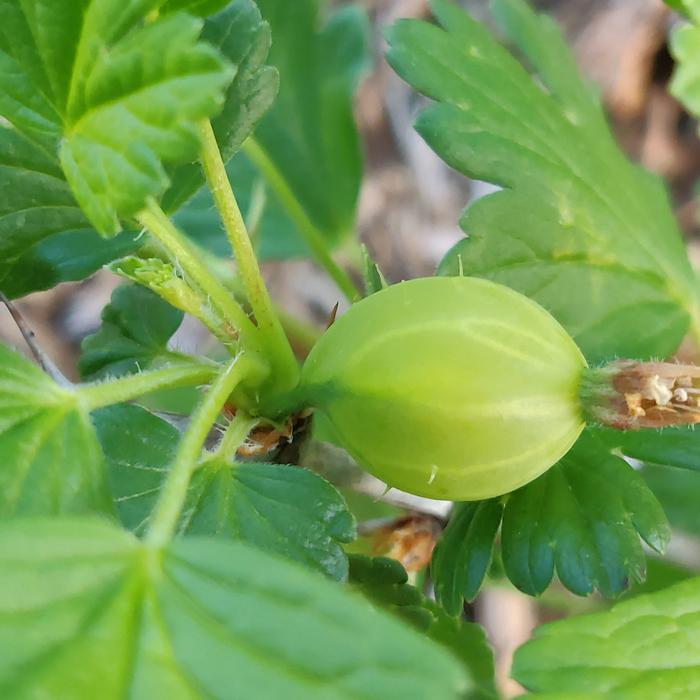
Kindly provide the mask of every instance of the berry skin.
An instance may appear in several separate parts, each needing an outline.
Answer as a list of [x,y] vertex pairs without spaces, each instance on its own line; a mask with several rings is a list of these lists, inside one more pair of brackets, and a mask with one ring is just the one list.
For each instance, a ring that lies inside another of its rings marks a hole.
[[302,370],[301,391],[306,401],[326,415],[339,443],[365,468],[391,486],[425,497],[455,500],[474,500],[500,496],[530,482],[558,461],[571,447],[584,427],[578,396],[579,384],[586,362],[575,343],[553,317],[535,302],[504,286],[480,279],[463,277],[422,278],[391,286],[357,303],[328,330],[312,350]]

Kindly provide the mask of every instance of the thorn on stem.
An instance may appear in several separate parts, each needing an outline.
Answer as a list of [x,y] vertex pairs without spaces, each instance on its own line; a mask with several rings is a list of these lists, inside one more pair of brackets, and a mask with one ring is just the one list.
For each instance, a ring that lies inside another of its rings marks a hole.
[[328,321],[327,320],[326,330],[332,326],[336,319],[337,314],[339,307],[339,302],[336,302],[330,313]]

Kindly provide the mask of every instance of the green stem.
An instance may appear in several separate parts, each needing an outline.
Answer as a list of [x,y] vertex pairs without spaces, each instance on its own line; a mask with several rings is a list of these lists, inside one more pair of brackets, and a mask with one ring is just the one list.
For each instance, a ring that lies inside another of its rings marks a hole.
[[[312,323],[300,319],[285,310],[272,300],[273,310],[287,336],[292,346],[297,352],[297,356],[305,357],[324,332]],[[229,259],[223,259],[200,246],[192,240],[190,243],[197,256],[206,266],[210,273],[214,275],[239,302],[243,303],[246,297],[241,281],[233,267],[233,262]],[[168,262],[167,251],[156,242],[151,241],[140,248],[137,255],[143,258],[158,258]],[[213,329],[205,320],[199,319],[224,343],[220,335],[221,329]]]
[[276,311],[283,327],[293,346],[297,351],[298,356],[305,358],[315,344],[323,334],[322,330],[312,324],[302,320],[282,309],[277,307]]
[[[225,347],[232,345],[231,326],[211,305],[199,289],[194,287],[191,283],[176,271],[163,246],[157,245],[160,251],[159,257],[143,257],[132,255],[116,260],[107,266],[110,271],[147,288],[159,296],[172,306],[200,320]],[[203,261],[199,251],[193,246],[198,259]]]
[[[323,334],[323,330],[309,322],[302,320],[291,314],[273,301],[273,310],[293,349],[301,350],[301,356],[304,358]],[[207,251],[201,251],[209,267],[219,279],[234,295],[238,300],[246,300],[246,294],[239,276],[218,257]]]
[[156,547],[162,546],[168,542],[174,534],[179,516],[186,499],[191,476],[197,466],[207,436],[212,426],[216,421],[223,406],[237,386],[259,368],[258,361],[249,355],[239,354],[226,367],[215,380],[193,414],[189,426],[183,435],[154,509],[146,538],[147,542]]
[[689,329],[689,333],[695,344],[698,352],[700,353],[700,313],[696,305],[689,311],[691,319]]
[[265,346],[266,354],[271,364],[277,388],[284,389],[290,388],[297,383],[299,375],[298,364],[288,340],[273,309],[272,303],[264,281],[242,216],[230,184],[223,160],[210,122],[206,120],[199,126],[202,145],[201,160],[204,172],[234,254],[240,276],[257,323],[258,330]]
[[235,460],[235,456],[238,449],[243,443],[250,432],[259,422],[259,419],[252,417],[248,414],[240,409],[238,409],[237,413],[229,424],[220,443],[211,458],[220,458],[227,461],[231,461]]
[[77,386],[75,390],[81,403],[91,412],[103,407],[132,400],[138,397],[161,389],[195,385],[207,383],[217,374],[217,367],[213,365],[199,364],[195,365],[191,364],[164,368],[97,383],[86,384]]
[[288,184],[275,165],[264,150],[253,138],[249,137],[246,141],[243,148],[246,153],[263,175],[296,226],[299,233],[302,237],[319,264],[324,268],[349,301],[353,301],[361,297],[361,293],[351,278],[333,259],[328,252],[326,242],[322,233],[312,222],[298,201]]
[[174,261],[185,273],[199,290],[209,298],[214,307],[232,327],[238,331],[246,348],[255,351],[259,350],[259,332],[242,308],[223,285],[207,270],[198,257],[195,250],[188,240],[174,225],[155,201],[149,200],[146,209],[138,214],[137,219],[165,248]]

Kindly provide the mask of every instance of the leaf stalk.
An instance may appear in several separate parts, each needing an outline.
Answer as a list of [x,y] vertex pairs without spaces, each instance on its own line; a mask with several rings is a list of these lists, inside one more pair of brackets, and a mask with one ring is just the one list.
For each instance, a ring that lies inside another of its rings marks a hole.
[[260,342],[258,330],[244,310],[225,287],[215,276],[210,273],[198,257],[196,251],[185,236],[175,226],[154,200],[149,200],[146,208],[139,213],[137,219],[163,246],[171,257],[174,264],[180,267],[191,281],[211,302],[213,306],[231,326],[233,331],[237,331],[244,346],[251,351],[260,351]]
[[88,384],[78,385],[75,390],[82,404],[90,412],[107,406],[132,400],[144,395],[161,389],[195,385],[208,383],[217,373],[217,366],[213,364],[198,364],[191,363],[184,365],[172,366],[136,374],[121,378]]
[[254,314],[258,331],[264,347],[264,353],[269,360],[277,389],[282,390],[295,386],[299,377],[299,368],[291,346],[276,314],[262,276],[248,232],[232,189],[211,123],[206,119],[200,126],[200,134],[202,142],[201,160],[204,172],[234,254],[247,297]]
[[282,175],[268,155],[254,138],[249,137],[242,148],[246,154],[261,172],[297,228],[297,230],[309,248],[312,254],[321,267],[326,271],[349,301],[354,301],[362,297],[361,292],[346,271],[341,268],[329,254],[324,236],[309,218]]
[[260,373],[261,369],[260,359],[250,354],[239,353],[218,376],[194,412],[190,424],[183,435],[154,509],[149,528],[146,535],[146,542],[155,547],[160,547],[166,544],[174,534],[181,511],[186,499],[191,477],[197,466],[204,445],[210,430],[233,391],[245,380]]

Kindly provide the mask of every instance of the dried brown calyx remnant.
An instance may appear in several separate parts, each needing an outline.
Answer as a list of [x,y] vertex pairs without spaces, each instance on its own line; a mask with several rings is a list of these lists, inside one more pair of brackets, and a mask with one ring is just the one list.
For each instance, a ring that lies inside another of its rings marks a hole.
[[585,370],[581,386],[580,395],[587,419],[620,430],[631,430],[693,424],[700,422],[700,366],[660,362],[640,362],[622,359],[599,368]]
[[443,529],[443,523],[437,518],[430,515],[412,513],[397,519],[378,520],[361,523],[358,528],[359,533],[364,536],[372,536],[372,555],[377,556],[385,556],[399,561],[409,573],[420,571],[430,563],[434,547]]
[[[298,442],[309,426],[311,410],[305,409],[287,418],[283,423],[274,425],[263,421],[252,429],[244,442],[237,451],[237,457],[244,460],[249,459],[274,458],[296,441]],[[230,421],[236,414],[236,408],[229,404],[225,404],[222,414]],[[287,461],[293,463],[296,459]]]

